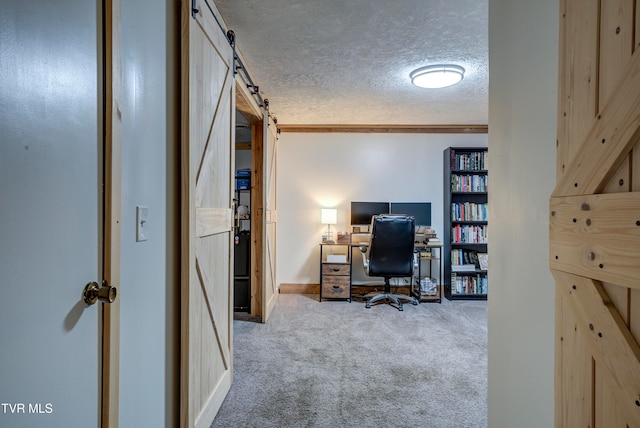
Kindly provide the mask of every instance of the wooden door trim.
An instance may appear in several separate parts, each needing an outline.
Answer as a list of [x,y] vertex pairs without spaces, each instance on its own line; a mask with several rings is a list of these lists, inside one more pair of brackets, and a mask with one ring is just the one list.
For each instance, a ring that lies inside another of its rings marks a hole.
[[240,79],[236,79],[236,109],[241,112],[248,122],[254,124],[262,121],[262,110],[249,91],[246,84]]
[[264,185],[263,180],[264,118],[267,113],[260,107],[242,79],[236,79],[236,109],[241,112],[247,121],[251,124],[252,134],[250,147],[251,151],[251,180],[250,219],[251,240],[250,247],[250,316],[262,318],[264,313],[263,308],[264,293],[263,266],[262,256],[265,244],[263,235],[265,216],[263,202]]
[[251,186],[251,222],[250,226],[251,230],[251,273],[250,277],[251,287],[250,314],[251,316],[263,318],[264,314],[263,310],[264,296],[264,277],[263,254],[265,245],[264,238],[264,225],[265,219],[264,204],[264,182],[263,178],[264,170],[264,139],[263,120],[252,124],[252,163]]
[[[120,104],[122,91],[121,30],[121,0],[104,0],[103,6],[104,34],[104,56],[105,102],[104,175],[104,228],[103,277],[111,285],[116,287],[120,293],[120,264],[121,188],[122,166],[121,162],[122,128]],[[118,427],[119,415],[119,370],[120,338],[120,296],[112,304],[102,304],[102,328],[101,427]]]
[[333,124],[322,125],[306,124],[279,124],[278,126],[281,132],[294,133],[379,133],[410,134],[488,134],[488,125],[385,125],[361,125],[349,124],[345,125]]
[[188,427],[190,422],[189,418],[190,410],[189,392],[190,366],[189,362],[190,346],[190,336],[184,332],[184,325],[189,323],[188,315],[191,309],[190,300],[188,296],[188,290],[190,279],[195,273],[195,262],[191,261],[195,252],[195,247],[190,238],[195,232],[195,223],[191,218],[191,200],[194,196],[190,190],[192,186],[195,187],[195,179],[190,176],[191,147],[189,143],[190,131],[190,65],[189,61],[190,53],[190,38],[189,21],[191,17],[191,8],[188,0],[183,0],[181,10],[181,139],[180,150],[181,158],[180,165],[181,209],[180,213],[181,219],[181,257],[180,316],[180,379],[179,383],[180,393],[179,415],[181,427]]

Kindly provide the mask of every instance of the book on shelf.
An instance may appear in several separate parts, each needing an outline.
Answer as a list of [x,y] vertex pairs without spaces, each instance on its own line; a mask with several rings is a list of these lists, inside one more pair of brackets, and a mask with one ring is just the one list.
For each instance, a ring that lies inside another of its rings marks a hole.
[[477,275],[471,275],[459,276],[452,272],[451,277],[451,293],[459,295],[473,295],[488,294],[488,279],[486,275],[479,274]]
[[451,169],[456,170],[483,171],[488,169],[487,164],[487,151],[471,152],[458,152],[452,148],[451,153]]
[[487,203],[458,202],[451,203],[451,217],[452,221],[487,221],[488,217],[488,212]]
[[483,193],[488,191],[488,175],[463,175],[453,174],[451,177],[451,188],[452,192],[473,193]]
[[458,224],[452,228],[452,243],[486,244],[488,241],[488,226],[484,225],[462,225]]
[[488,254],[486,253],[478,253],[477,256],[479,267],[482,270],[487,270],[489,269],[488,264]]
[[476,270],[476,265],[474,264],[464,264],[460,265],[452,265],[451,268],[453,272],[475,272]]
[[438,246],[442,244],[439,238],[435,237],[433,238],[429,238],[428,241],[427,245]]

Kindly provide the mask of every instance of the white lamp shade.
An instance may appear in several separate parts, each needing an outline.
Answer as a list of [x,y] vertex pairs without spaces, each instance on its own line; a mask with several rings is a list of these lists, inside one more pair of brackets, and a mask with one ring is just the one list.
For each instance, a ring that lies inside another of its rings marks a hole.
[[243,215],[243,216],[249,213],[249,211],[248,206],[244,205],[239,205],[237,208],[237,212],[239,215]]
[[337,209],[322,209],[321,212],[321,223],[324,224],[336,224],[337,222]]

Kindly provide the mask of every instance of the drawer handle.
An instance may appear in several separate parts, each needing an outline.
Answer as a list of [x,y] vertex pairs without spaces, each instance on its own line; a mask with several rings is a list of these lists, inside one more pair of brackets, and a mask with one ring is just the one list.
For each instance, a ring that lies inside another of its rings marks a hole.
[[334,289],[338,289],[341,287],[337,285],[334,285],[333,287]]
[[341,270],[338,268],[332,268],[332,271],[337,272]]

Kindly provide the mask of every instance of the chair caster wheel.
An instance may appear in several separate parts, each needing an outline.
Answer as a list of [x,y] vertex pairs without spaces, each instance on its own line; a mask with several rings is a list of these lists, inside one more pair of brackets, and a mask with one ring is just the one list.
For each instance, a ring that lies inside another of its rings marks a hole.
[[418,301],[416,300],[415,300],[411,303],[415,306],[419,305],[418,304]]

